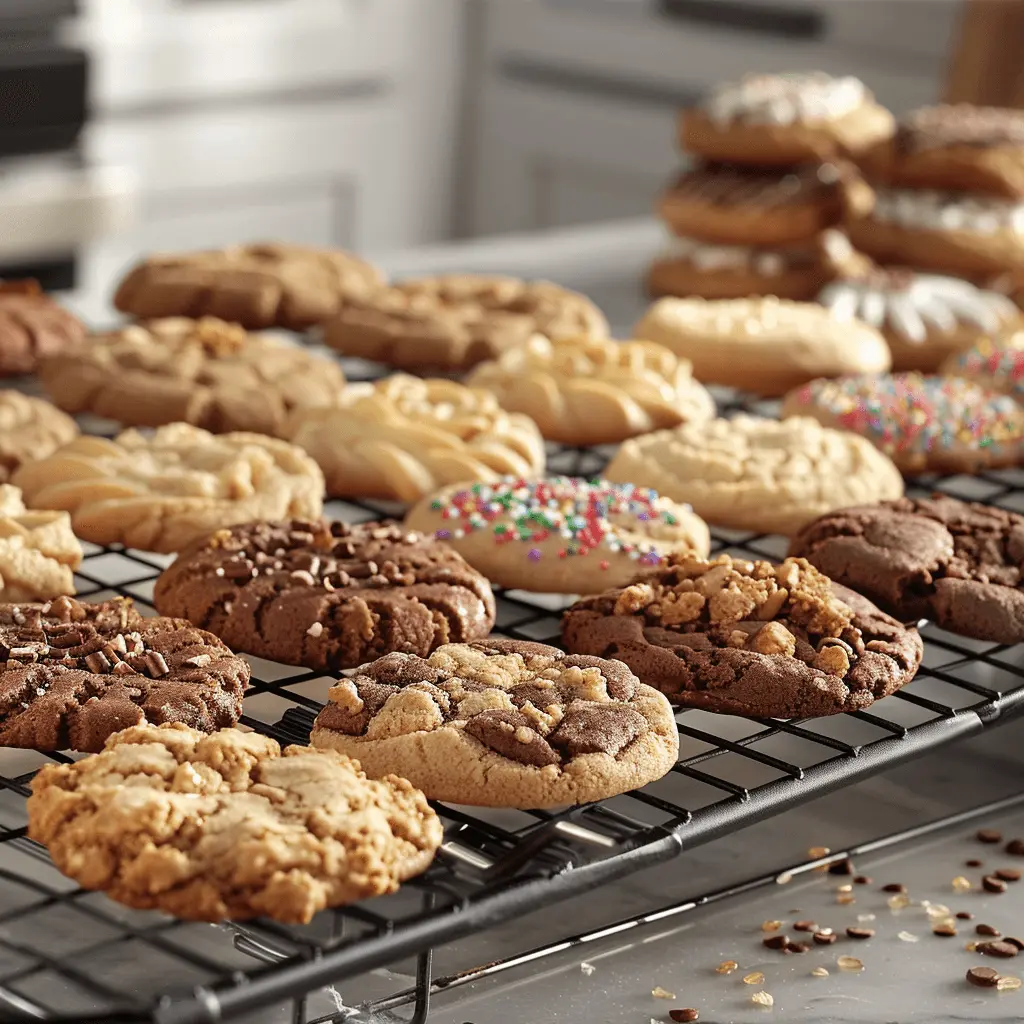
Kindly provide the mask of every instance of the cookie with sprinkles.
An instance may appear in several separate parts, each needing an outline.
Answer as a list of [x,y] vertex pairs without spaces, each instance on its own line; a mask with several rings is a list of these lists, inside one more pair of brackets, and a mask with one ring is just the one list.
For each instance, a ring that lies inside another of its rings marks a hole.
[[986,339],[967,350],[950,356],[943,365],[942,370],[949,375],[966,378],[984,387],[1008,394],[1019,402],[1024,400],[1024,329],[995,343]]
[[1024,455],[1024,409],[1012,398],[960,377],[908,373],[852,376],[833,380],[819,379],[790,392],[783,401],[782,416],[812,416],[826,426],[850,431],[865,437],[887,454],[906,476],[929,472],[972,473],[987,469],[1018,465]]
[[500,586],[538,592],[586,594],[625,584],[638,574],[660,564],[669,553],[707,554],[711,542],[707,525],[686,505],[671,501],[650,488],[565,477],[531,479],[507,477],[495,483],[451,486],[421,500],[407,514],[405,525],[451,544],[470,564]]

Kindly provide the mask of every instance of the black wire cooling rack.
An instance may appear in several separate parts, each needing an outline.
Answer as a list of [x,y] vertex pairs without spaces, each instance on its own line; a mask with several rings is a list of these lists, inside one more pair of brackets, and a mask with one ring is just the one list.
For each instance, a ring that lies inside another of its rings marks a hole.
[[[66,761],[69,755],[0,750],[0,1020],[184,1023],[248,1018],[270,1006],[293,1023],[349,1019],[353,1010],[313,1008],[308,993],[416,955],[416,984],[379,1005],[411,1003],[416,1024],[426,1019],[431,981],[430,949],[671,858],[684,850],[1005,720],[1024,709],[1024,647],[1005,647],[954,636],[927,625],[924,666],[910,685],[864,712],[800,721],[737,718],[693,710],[679,711],[680,760],[665,778],[637,792],[557,813],[437,806],[445,824],[445,844],[431,869],[395,894],[320,915],[307,927],[286,927],[263,921],[219,926],[180,922],[156,913],[136,912],[77,888],[54,869],[42,849],[25,837],[25,799],[33,773],[49,760]],[[284,742],[304,743],[334,677],[252,658],[253,676],[241,723]],[[89,546],[77,582],[81,597],[130,596],[144,612],[150,611],[154,580],[171,559],[137,551]],[[557,643],[564,598],[501,591],[496,631],[515,638]],[[920,487],[1024,511],[1024,471],[925,480]],[[786,541],[773,536],[715,530],[713,548],[751,558],[780,558]],[[550,471],[587,476],[601,472],[608,452],[558,448],[549,454]],[[352,522],[396,513],[384,504],[331,502],[326,513]]]

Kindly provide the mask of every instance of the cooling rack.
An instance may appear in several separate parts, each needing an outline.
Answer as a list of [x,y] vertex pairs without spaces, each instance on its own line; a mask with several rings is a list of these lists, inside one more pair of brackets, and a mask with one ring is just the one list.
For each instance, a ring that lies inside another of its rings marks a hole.
[[[415,985],[376,1005],[412,1004],[413,1022],[426,1021],[432,977],[430,949],[677,856],[687,849],[1006,720],[1024,709],[1024,647],[1005,647],[958,637],[926,624],[924,665],[912,684],[863,712],[803,721],[735,718],[692,709],[679,712],[680,758],[666,778],[633,793],[557,813],[508,811],[437,805],[445,824],[445,844],[431,869],[395,894],[318,916],[308,927],[285,927],[264,921],[212,927],[129,910],[98,894],[81,891],[52,868],[43,850],[26,838],[24,802],[32,775],[42,764],[78,756],[0,750],[0,1020],[179,1024],[245,1019],[268,1007],[295,1023],[348,1019],[353,1012],[342,1005],[314,1006],[308,994],[370,970],[416,956]],[[245,700],[242,724],[286,742],[303,743],[335,677],[252,658],[253,685]],[[142,552],[89,546],[76,583],[83,598],[131,596],[143,612],[151,612],[152,584],[171,559]],[[520,639],[557,643],[564,597],[499,591],[496,632]],[[935,490],[1024,512],[1024,471],[921,480],[920,492]],[[779,558],[786,552],[783,538],[715,529],[713,549],[753,558]],[[550,471],[587,476],[600,473],[610,451],[551,448]],[[353,522],[394,514],[397,508],[369,502],[331,502],[326,513]],[[773,411],[769,407],[718,395],[725,410]],[[110,432],[102,424],[86,423],[93,432]]]

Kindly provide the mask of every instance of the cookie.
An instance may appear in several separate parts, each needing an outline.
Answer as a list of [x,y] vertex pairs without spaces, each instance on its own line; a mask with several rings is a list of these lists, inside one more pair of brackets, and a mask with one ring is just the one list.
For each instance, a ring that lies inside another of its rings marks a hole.
[[624,443],[605,471],[609,480],[634,482],[638,487],[654,487],[675,501],[690,503],[696,514],[714,525],[753,532],[790,534],[826,511],[850,504],[902,497],[903,479],[892,461],[864,439],[843,431],[825,429],[813,419],[794,418],[783,421],[741,415],[729,420],[724,419],[653,434]]
[[247,334],[244,328],[210,317],[198,320],[178,317],[158,320],[90,338],[88,343],[43,364],[40,375],[47,392],[56,404],[71,414],[89,412],[128,426],[157,426],[184,421],[215,433],[239,430],[280,436],[290,413],[297,408],[329,406],[337,401],[346,378],[335,362],[269,336]]
[[692,363],[694,376],[703,382],[727,385],[765,396],[777,396],[813,378],[839,376],[851,373],[878,373],[890,367],[889,349],[879,332],[865,324],[841,319],[817,304],[795,302],[769,297],[712,301],[699,298],[662,298],[652,305],[633,330],[634,336],[661,344]]
[[284,749],[267,736],[226,729],[208,737],[184,726],[139,726],[113,736],[102,752],[73,764],[47,766],[35,776],[27,805],[30,837],[47,847],[55,866],[85,889],[96,890],[131,908],[162,911],[179,918],[211,922],[264,917],[295,925],[309,922],[317,911],[397,890],[399,883],[425,870],[443,839],[441,823],[420,792],[394,775],[370,782],[354,761],[332,752],[293,746]]
[[506,474],[534,476],[543,472],[545,457],[543,440],[534,422],[523,414],[505,412],[491,393],[443,379],[421,379],[405,375],[395,375],[375,382],[348,385],[336,408],[300,411],[292,420],[290,438],[315,458],[325,475],[330,496],[374,498],[412,502],[448,483],[471,480],[492,481]]
[[751,74],[717,88],[701,105],[682,111],[680,122],[682,148],[707,160],[767,166],[789,166],[858,155],[894,133],[893,115],[879,105],[861,81],[849,76],[835,78],[823,72],[798,72],[787,74]]
[[735,560],[724,554],[710,561],[682,557],[625,587],[580,600],[563,615],[563,641],[573,653],[616,658],[630,667],[642,681],[664,692],[673,703],[719,713],[782,718],[813,717],[863,709],[910,682],[920,665],[923,647],[919,634],[879,610],[862,596],[835,584],[803,559],[787,559],[781,564]]
[[34,373],[42,359],[58,355],[68,348],[80,343],[85,336],[85,327],[76,317],[41,292],[36,281],[0,281],[0,377]]
[[277,327],[301,331],[332,317],[347,301],[357,299],[381,287],[383,280],[379,269],[354,255],[338,250],[273,243],[254,243],[207,251],[151,255],[131,269],[117,287],[113,302],[116,308],[141,320],[180,316],[194,318],[211,316],[252,329]]
[[846,228],[855,247],[882,263],[893,263],[980,280],[1009,271],[1024,271],[1024,202],[973,193],[889,188],[877,190],[875,204],[868,216],[850,222]]
[[704,164],[682,173],[659,198],[656,212],[676,235],[728,245],[784,246],[811,240],[823,231],[843,223],[846,207],[846,177],[851,173],[835,164],[825,163],[782,170],[722,164]]
[[969,349],[952,355],[942,364],[942,372],[948,375],[966,378],[986,389],[1010,395],[1017,401],[1024,403],[1024,330],[1014,332],[995,342],[985,339]]
[[854,376],[832,381],[819,379],[788,394],[783,401],[782,416],[812,416],[825,426],[861,435],[890,457],[906,476],[928,472],[951,473],[973,473],[988,469],[1017,465],[1024,454],[1024,409],[1008,396],[984,388],[972,382],[954,377],[906,373],[872,376]]
[[541,808],[601,800],[655,781],[671,769],[678,757],[678,734],[671,708],[661,693],[641,684],[621,662],[569,656],[555,647],[527,642],[495,638],[471,644],[446,644],[426,659],[402,654],[387,655],[330,689],[331,702],[318,714],[310,742],[356,756],[371,778],[393,769],[422,789],[429,798],[461,804],[523,808]]
[[46,401],[25,395],[16,390],[0,390],[0,483],[5,482],[24,463],[46,458],[58,448],[74,439],[80,431],[74,420]]
[[481,364],[466,378],[466,385],[491,391],[503,409],[524,414],[535,422],[544,438],[569,445],[584,446],[617,443],[629,437],[670,426],[709,419],[715,415],[714,401],[704,387],[693,379],[690,364],[662,346],[646,342],[622,342],[606,339],[564,339],[555,342],[537,334],[523,345],[508,351],[494,361]]
[[894,371],[936,372],[949,355],[962,350],[982,339],[1024,326],[1024,318],[1010,299],[993,291],[983,290],[962,279],[917,273],[912,270],[872,268],[860,276],[834,281],[822,291],[817,300],[843,318],[855,318],[881,331],[890,349]]
[[253,433],[230,433],[216,436],[184,423],[163,426],[147,436],[129,429],[113,440],[82,436],[45,458],[21,467],[11,481],[23,491],[27,506],[37,509],[61,509],[70,512],[75,535],[101,545],[120,543],[135,549],[171,553],[219,528],[259,519],[276,519],[292,516],[316,519],[322,510],[323,477],[315,463],[294,445]]
[[405,525],[451,545],[491,581],[503,587],[555,593],[592,593],[626,582],[645,566],[657,565],[670,552],[687,551],[706,556],[711,543],[707,525],[685,505],[675,503],[647,488],[557,476],[530,480],[509,477],[492,484],[453,485],[423,499],[408,512]]
[[840,231],[830,229],[811,241],[779,248],[745,245],[723,245],[686,237],[671,236],[648,270],[646,281],[647,292],[653,297],[668,296],[726,299],[771,295],[783,299],[802,301],[814,298],[824,285],[843,272],[859,269],[863,261]]
[[221,531],[185,550],[157,580],[153,601],[161,614],[184,618],[216,634],[234,649],[283,663],[332,670],[351,668],[393,650],[425,655],[442,643],[473,640],[487,635],[495,622],[495,602],[488,582],[449,547],[389,522],[348,523],[293,520],[253,523]]
[[350,302],[324,328],[324,342],[346,356],[357,356],[403,370],[463,371],[528,341],[536,332],[553,339],[608,336],[608,324],[602,312],[586,297],[546,281],[525,281],[514,278],[462,274],[410,279],[366,297],[362,302]]
[[929,499],[903,499],[874,506],[842,509],[807,525],[792,541],[790,553],[802,556],[838,582],[857,590],[902,621],[930,618],[945,629],[979,639],[1012,645],[1024,639],[1024,589],[1021,568],[1024,563],[1024,516],[996,507],[936,495]]
[[873,178],[891,185],[913,188],[975,191],[1013,199],[1024,199],[1024,112],[1014,109],[961,104],[920,107],[901,118],[894,136],[862,155],[863,166]]
[[0,602],[41,601],[75,593],[74,574],[81,564],[84,553],[72,530],[69,515],[63,511],[27,511],[19,489],[7,484],[0,484]]
[[4,604],[0,606],[0,698],[0,746],[48,750],[99,751],[110,735],[128,726],[181,722],[206,732],[236,723],[241,712],[242,695],[250,676],[249,666],[215,637],[184,622],[165,618],[142,619],[125,600],[89,605],[64,596],[46,604]]

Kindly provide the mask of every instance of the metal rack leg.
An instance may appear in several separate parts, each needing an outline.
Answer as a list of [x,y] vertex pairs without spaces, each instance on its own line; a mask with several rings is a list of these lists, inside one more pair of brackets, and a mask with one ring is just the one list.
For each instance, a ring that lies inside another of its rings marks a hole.
[[[432,949],[428,948],[417,957],[414,1012],[408,1024],[426,1024],[429,1012],[432,980]],[[435,901],[435,894],[431,892],[425,892],[423,898],[424,911],[428,911],[433,908]]]

